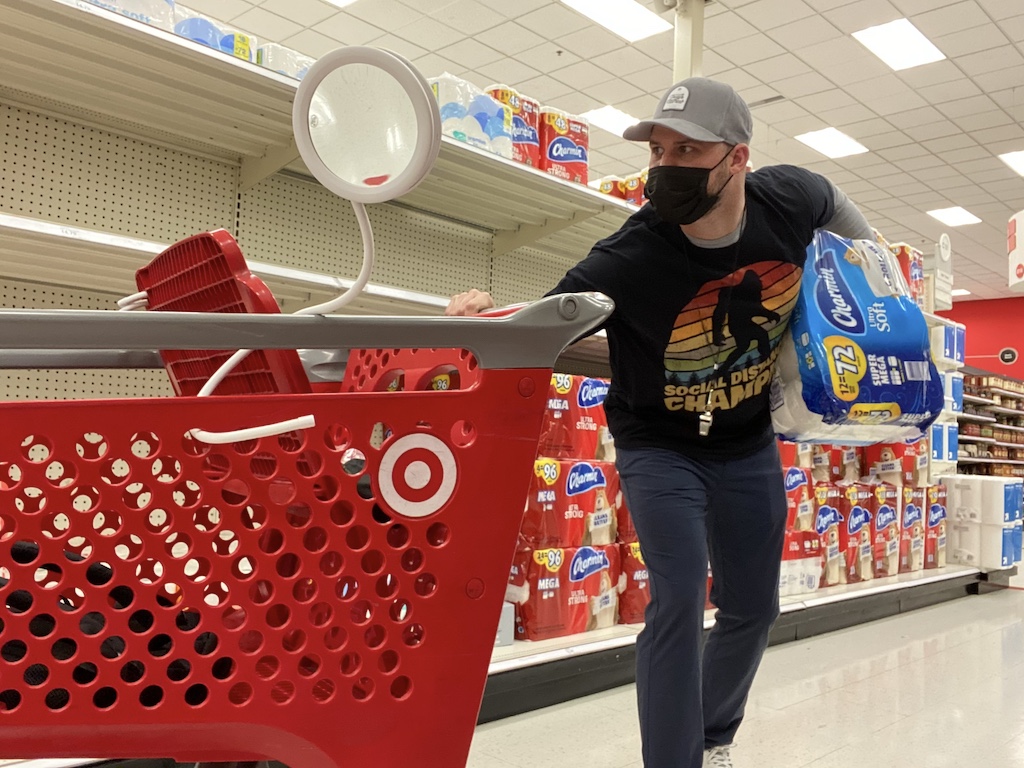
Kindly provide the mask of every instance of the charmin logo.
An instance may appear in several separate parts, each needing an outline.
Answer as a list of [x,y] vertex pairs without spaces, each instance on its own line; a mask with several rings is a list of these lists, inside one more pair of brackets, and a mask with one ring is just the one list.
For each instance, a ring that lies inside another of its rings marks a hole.
[[514,143],[533,145],[539,146],[539,135],[537,129],[529,125],[520,115],[514,115],[512,123],[512,136]]
[[599,467],[595,467],[588,463],[582,462],[573,466],[568,474],[566,484],[566,492],[568,496],[574,496],[596,488],[606,487],[606,479],[604,473]]
[[558,162],[587,162],[588,158],[586,148],[575,143],[571,138],[564,136],[560,136],[553,140],[549,145],[547,155],[550,160]]
[[589,547],[580,547],[571,560],[569,578],[571,582],[579,582],[594,574],[610,567],[607,554],[603,551],[599,551]]
[[606,382],[596,379],[588,379],[583,380],[580,386],[577,401],[580,408],[591,408],[603,405],[610,387]]
[[923,511],[920,506],[913,504],[909,504],[905,507],[904,514],[904,527],[908,527],[923,520]]
[[849,534],[852,535],[858,534],[864,527],[870,523],[871,515],[867,509],[859,506],[854,506],[851,510],[849,518],[847,522]]
[[805,471],[797,468],[790,468],[787,472],[785,478],[785,488],[786,492],[791,492],[804,485],[808,485],[808,479]]
[[878,510],[876,518],[876,528],[881,530],[898,524],[898,512],[891,506],[887,505],[883,505]]
[[928,527],[930,528],[937,527],[942,521],[946,519],[946,511],[945,507],[934,503],[930,508],[928,518]]
[[835,327],[850,334],[863,335],[865,331],[865,323],[863,315],[850,289],[841,273],[836,260],[836,253],[834,249],[825,250],[815,268],[819,279],[815,288],[815,301],[820,312]]
[[819,535],[823,535],[832,527],[837,526],[845,520],[835,507],[823,506],[818,511],[815,521],[815,529]]

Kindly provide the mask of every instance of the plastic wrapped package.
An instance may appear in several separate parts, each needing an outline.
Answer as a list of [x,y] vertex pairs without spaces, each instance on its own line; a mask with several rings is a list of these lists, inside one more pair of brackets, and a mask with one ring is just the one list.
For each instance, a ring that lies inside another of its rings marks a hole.
[[91,4],[102,7],[141,22],[169,31],[173,30],[175,18],[175,0],[88,0]]
[[175,34],[205,46],[219,50],[224,33],[217,22],[191,9],[181,5],[176,5],[174,9],[174,19],[173,30]]
[[429,80],[439,105],[443,133],[467,144],[499,155],[508,159],[512,159],[512,115],[508,105],[502,104],[473,84],[446,72]]
[[256,63],[263,67],[296,79],[301,80],[315,60],[311,57],[305,55],[277,43],[269,43],[258,47],[256,55]]
[[826,232],[818,232],[809,248],[799,297],[788,333],[783,339],[772,385],[772,416],[776,432],[788,440],[855,445],[911,440],[921,437],[943,409],[943,384],[931,358],[927,323],[910,294],[896,259],[887,249],[869,240],[850,241]]

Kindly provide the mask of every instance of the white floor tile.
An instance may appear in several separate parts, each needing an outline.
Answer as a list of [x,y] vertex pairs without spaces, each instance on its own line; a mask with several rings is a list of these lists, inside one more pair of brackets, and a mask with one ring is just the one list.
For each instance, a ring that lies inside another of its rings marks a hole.
[[[915,768],[1018,768],[1024,765],[1024,589],[965,599],[769,650],[752,692],[734,756],[736,768],[847,768],[851,765],[900,766]],[[534,768],[538,765],[585,765],[589,768],[642,768],[636,716],[635,687],[629,686],[479,727],[474,740],[469,768]]]

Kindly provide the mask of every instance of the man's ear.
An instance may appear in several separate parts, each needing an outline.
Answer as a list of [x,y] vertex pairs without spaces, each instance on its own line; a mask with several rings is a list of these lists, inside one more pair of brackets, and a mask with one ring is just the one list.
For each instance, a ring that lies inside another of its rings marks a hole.
[[730,162],[730,171],[735,172],[746,170],[750,157],[750,147],[746,144],[738,144],[734,149],[732,158]]

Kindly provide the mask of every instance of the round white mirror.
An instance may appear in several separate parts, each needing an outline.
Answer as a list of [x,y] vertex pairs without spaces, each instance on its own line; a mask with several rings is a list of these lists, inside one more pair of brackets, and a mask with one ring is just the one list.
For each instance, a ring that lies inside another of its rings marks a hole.
[[326,188],[351,201],[365,204],[384,202],[406,194],[430,172],[439,150],[441,141],[441,124],[436,100],[426,79],[403,57],[385,50],[361,46],[351,46],[335,50],[320,58],[311,68],[299,86],[293,108],[293,129],[298,150],[308,169]]

